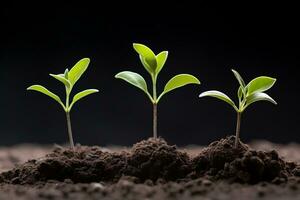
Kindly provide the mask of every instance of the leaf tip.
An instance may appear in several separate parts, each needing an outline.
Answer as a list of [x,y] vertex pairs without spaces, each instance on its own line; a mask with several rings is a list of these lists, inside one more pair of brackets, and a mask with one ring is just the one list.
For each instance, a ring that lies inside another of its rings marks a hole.
[[117,78],[121,78],[119,77],[122,72],[117,73],[114,77]]
[[199,95],[199,99],[200,98],[204,97],[204,92],[203,92]]
[[90,58],[85,57],[87,58],[82,58],[81,61],[83,61],[90,62]]
[[136,48],[137,47],[141,45],[142,44],[138,43],[133,43],[132,45],[135,50]]

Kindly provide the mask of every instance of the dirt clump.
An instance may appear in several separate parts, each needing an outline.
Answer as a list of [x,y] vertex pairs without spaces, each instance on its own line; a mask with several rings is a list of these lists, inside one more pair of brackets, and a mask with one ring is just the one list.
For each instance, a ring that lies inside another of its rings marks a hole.
[[241,142],[239,142],[238,148],[234,148],[235,136],[230,136],[228,137],[214,142],[200,152],[200,154],[193,159],[194,167],[197,176],[205,176],[215,180],[221,180],[219,179],[227,180],[231,182],[252,183],[256,183],[261,181],[265,181],[277,183],[285,182],[291,174],[291,172],[296,165],[293,166],[282,160],[276,151],[272,150],[267,152],[261,151],[256,151],[250,148]]
[[109,152],[104,152],[98,147],[77,146],[75,152],[70,149],[57,148],[51,153],[39,159],[30,160],[25,163],[20,165],[9,171],[5,172],[0,175],[0,182],[16,184],[36,184],[40,182],[46,182],[50,180],[55,180],[60,181],[69,180],[75,183],[86,183],[103,181],[108,182],[116,182],[122,177],[130,177],[137,182],[163,182],[185,178],[188,173],[190,173],[192,168],[189,156],[185,153],[178,150],[176,146],[169,146],[166,141],[160,138],[157,139],[151,138],[142,141],[134,145],[131,151],[126,152],[124,151],[115,153]]
[[190,159],[187,153],[179,151],[177,147],[168,145],[164,139],[160,138],[149,138],[148,140],[144,140],[134,145],[132,149],[127,161],[126,174],[132,176],[138,177],[142,182],[148,179],[154,181],[156,181],[160,179],[168,181],[181,179],[186,177],[188,173],[190,173],[192,168]]
[[0,174],[0,183],[21,184],[32,184],[36,185],[41,182],[45,183],[52,180],[63,182],[82,183],[100,182],[111,183],[116,183],[120,180],[129,180],[135,183],[144,183],[148,185],[164,184],[171,181],[176,182],[188,182],[200,178],[204,178],[214,182],[221,180],[223,181],[254,184],[260,182],[271,182],[277,184],[283,183],[294,177],[300,177],[300,165],[293,162],[286,162],[279,157],[277,151],[256,151],[239,141],[238,149],[234,147],[235,136],[228,137],[214,142],[200,151],[197,156],[193,157],[183,151],[179,150],[176,146],[168,145],[166,141],[161,138],[151,138],[142,141],[134,145],[130,150],[114,152],[103,151],[100,147],[95,147],[77,146],[75,152],[70,149],[57,148],[51,153],[39,159],[31,160],[23,164],[17,166],[9,171]]
[[38,159],[30,160],[24,164],[20,165],[9,171],[5,172],[0,175],[0,181],[15,184],[34,184],[42,181],[53,180],[64,181],[65,179],[69,179],[75,183],[79,182],[84,183],[103,181],[111,181],[120,178],[125,166],[127,156],[126,152],[116,153],[103,152],[99,147],[88,147],[78,146],[75,151],[69,149],[57,148],[51,153],[42,158]]

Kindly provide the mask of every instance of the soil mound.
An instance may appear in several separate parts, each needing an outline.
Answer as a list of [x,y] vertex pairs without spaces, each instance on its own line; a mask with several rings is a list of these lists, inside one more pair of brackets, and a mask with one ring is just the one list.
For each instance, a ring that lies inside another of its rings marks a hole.
[[277,183],[285,182],[293,169],[297,166],[292,163],[287,163],[281,159],[276,151],[262,152],[264,151],[256,151],[251,149],[246,145],[239,141],[238,148],[234,148],[235,136],[230,136],[226,138],[212,143],[197,156],[193,160],[194,167],[195,171],[198,176],[206,176],[214,180],[225,179],[233,182],[252,183],[256,183],[261,181],[265,181]]
[[186,153],[181,151],[175,146],[168,145],[162,138],[144,140],[134,145],[130,151],[126,152],[125,151],[114,153],[101,151],[100,147],[93,147],[77,146],[75,152],[69,149],[57,148],[51,153],[40,159],[32,160],[20,165],[9,171],[0,174],[0,183],[23,184],[40,184],[53,180],[70,183],[87,183],[98,182],[115,183],[121,180],[130,180],[136,183],[145,183],[151,185],[157,183],[165,183],[169,181],[185,182],[193,179],[204,178],[212,181],[223,180],[231,182],[250,183],[252,184],[264,181],[268,182],[279,183],[285,182],[289,179],[300,175],[300,166],[295,163],[290,162],[286,162],[279,157],[277,151],[256,151],[239,141],[238,148],[234,148],[235,136],[231,136],[212,143],[201,151],[196,157],[192,158]]
[[188,173],[190,173],[192,168],[190,159],[187,153],[179,151],[176,146],[171,146],[166,143],[166,141],[161,138],[149,138],[148,140],[144,140],[134,145],[129,156],[126,170],[126,174],[132,176],[138,177],[142,182],[148,179],[155,181],[159,179],[168,180],[177,180],[186,177]]
[[7,172],[2,173],[0,177],[0,181],[16,184],[34,184],[41,181],[54,180],[63,181],[68,179],[75,183],[79,182],[84,183],[104,181],[112,181],[121,177],[121,175],[125,167],[127,154],[125,152],[117,153],[102,152],[99,147],[80,147],[76,147],[76,152],[69,149],[56,148],[53,152],[40,159],[35,160],[31,160]]

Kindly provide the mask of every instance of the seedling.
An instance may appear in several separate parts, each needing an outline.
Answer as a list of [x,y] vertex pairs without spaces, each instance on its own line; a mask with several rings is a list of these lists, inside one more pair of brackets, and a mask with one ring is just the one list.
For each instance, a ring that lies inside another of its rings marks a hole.
[[151,77],[152,83],[152,94],[149,93],[146,81],[142,76],[137,73],[129,71],[124,71],[119,73],[114,77],[122,79],[140,89],[145,92],[145,93],[153,104],[153,137],[157,139],[157,106],[159,102],[164,95],[177,88],[183,87],[188,84],[200,84],[200,81],[195,77],[191,75],[187,74],[180,74],[175,76],[168,81],[164,88],[163,92],[159,96],[157,93],[157,80],[158,76],[164,65],[167,59],[168,55],[168,51],[163,51],[156,55],[154,53],[150,48],[142,44],[133,43],[133,48],[139,55],[140,60],[142,64]]
[[201,93],[199,97],[203,97],[207,96],[214,97],[218,99],[222,100],[231,105],[237,113],[236,135],[235,140],[235,148],[239,147],[238,146],[238,142],[240,134],[240,130],[241,116],[245,109],[250,105],[255,102],[260,101],[268,101],[276,105],[277,104],[274,99],[264,92],[271,88],[275,83],[277,79],[265,76],[261,76],[253,79],[246,85],[244,81],[238,72],[232,69],[232,71],[234,75],[238,81],[240,86],[239,87],[237,94],[239,103],[239,106],[236,106],[234,102],[225,94],[221,92],[214,90],[208,91]]
[[70,95],[75,84],[80,78],[87,69],[90,62],[90,58],[84,58],[77,62],[70,71],[67,68],[64,73],[65,74],[50,74],[50,77],[51,76],[64,84],[66,93],[65,105],[61,100],[60,97],[55,94],[44,87],[40,85],[33,85],[27,88],[27,90],[32,90],[37,91],[46,95],[50,97],[56,101],[61,105],[64,110],[66,114],[68,133],[70,145],[73,150],[75,150],[72,132],[71,120],[70,116],[70,112],[76,102],[85,97],[91,94],[98,92],[98,90],[96,89],[88,89],[78,93],[74,96],[72,101],[70,104]]

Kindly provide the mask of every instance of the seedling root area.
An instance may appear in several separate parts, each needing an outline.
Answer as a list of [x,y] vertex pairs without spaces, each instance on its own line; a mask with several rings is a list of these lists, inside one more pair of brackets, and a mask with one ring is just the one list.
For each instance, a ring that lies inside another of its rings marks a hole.
[[29,146],[23,146],[12,148],[0,148],[0,199],[26,199],[70,199],[74,200],[85,199],[167,199],[244,199],[300,199],[300,156],[299,152],[300,146],[294,145],[279,145],[263,142],[250,143],[249,146],[239,141],[238,148],[235,148],[235,136],[229,136],[223,139],[213,142],[206,147],[180,148],[168,144],[163,138],[151,138],[140,142],[125,150],[114,148],[103,149],[97,146],[90,147],[86,146],[75,146],[75,150],[68,148],[58,147],[52,148]]

